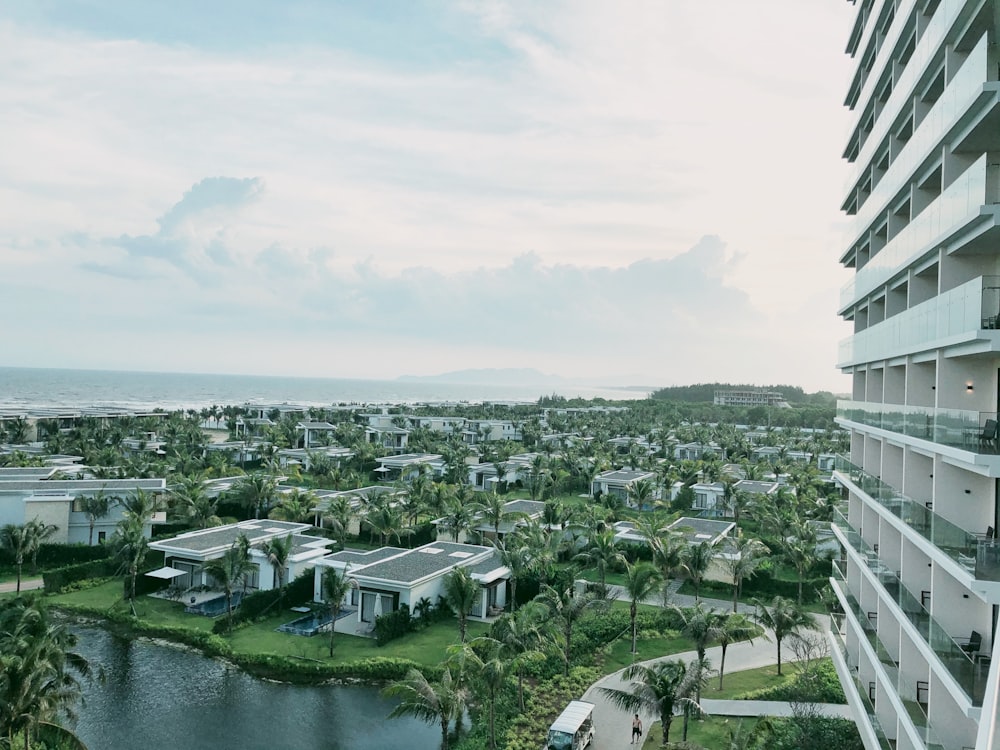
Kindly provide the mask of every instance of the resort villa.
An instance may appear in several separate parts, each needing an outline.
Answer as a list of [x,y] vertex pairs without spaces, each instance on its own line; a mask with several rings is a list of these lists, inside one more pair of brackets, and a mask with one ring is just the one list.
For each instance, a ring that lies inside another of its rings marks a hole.
[[344,602],[345,608],[356,608],[355,626],[358,631],[371,630],[376,617],[395,611],[405,604],[412,611],[423,598],[435,605],[444,592],[445,577],[458,567],[466,568],[480,588],[469,616],[479,619],[485,619],[502,611],[507,601],[507,582],[511,573],[500,561],[499,553],[492,547],[437,541],[412,549],[385,547],[367,552],[346,550],[330,554],[317,561],[315,571],[315,601],[322,602],[322,577],[328,567],[347,574],[353,585]]
[[[113,499],[125,499],[140,489],[158,500],[166,490],[164,479],[75,479],[71,480],[52,478],[60,475],[55,468],[0,468],[0,526],[8,524],[20,525],[34,518],[57,528],[49,541],[56,543],[87,543],[91,540],[89,519],[82,506],[83,499],[100,494]],[[123,508],[120,502],[112,502],[108,515],[94,519],[93,544],[101,543],[111,536],[123,516]],[[148,538],[151,534],[152,524],[165,522],[165,513],[161,511],[154,514],[143,530]]]

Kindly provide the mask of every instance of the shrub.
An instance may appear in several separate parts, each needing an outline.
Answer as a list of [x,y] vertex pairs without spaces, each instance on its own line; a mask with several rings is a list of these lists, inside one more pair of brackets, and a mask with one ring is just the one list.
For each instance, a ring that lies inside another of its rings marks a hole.
[[397,610],[382,615],[376,618],[374,629],[377,645],[382,646],[405,635],[414,629],[415,623],[411,617],[408,605],[403,602]]
[[797,674],[794,679],[786,683],[745,693],[738,698],[747,700],[786,701],[843,704],[847,701],[832,661],[824,660],[813,665]]
[[117,565],[108,558],[103,558],[61,567],[43,572],[43,580],[46,593],[60,593],[67,587],[78,582],[90,579],[105,578],[113,576],[117,573]]
[[[258,620],[282,600],[281,589],[271,589],[252,593],[242,598],[238,608],[233,611],[232,627]],[[283,605],[299,606],[307,603],[313,599],[314,575],[312,569],[304,572],[291,582],[283,587],[284,592]],[[220,618],[213,626],[213,633],[225,633],[231,628],[228,618]]]
[[[106,545],[65,544],[43,543],[39,548],[37,563],[40,568],[55,568],[110,558],[110,551]],[[4,548],[0,548],[0,566],[14,566],[14,558],[12,553]]]
[[591,667],[573,667],[568,677],[560,675],[541,682],[530,691],[530,700],[525,702],[527,707],[525,713],[512,718],[506,733],[506,750],[536,750],[544,741],[548,728],[570,701],[580,698],[583,694],[600,676],[599,670]]

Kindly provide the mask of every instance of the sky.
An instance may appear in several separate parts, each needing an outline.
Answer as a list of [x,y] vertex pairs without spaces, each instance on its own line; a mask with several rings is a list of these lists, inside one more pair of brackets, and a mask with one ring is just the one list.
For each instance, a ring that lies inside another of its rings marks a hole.
[[22,0],[0,4],[0,296],[0,365],[388,379],[471,368],[526,367],[591,383],[662,386],[700,382],[783,383],[839,392],[850,388],[835,366],[838,341],[851,331],[836,315],[838,292],[849,276],[840,266],[848,111],[842,105],[851,68],[845,49],[853,8],[842,0],[684,0],[282,1]]

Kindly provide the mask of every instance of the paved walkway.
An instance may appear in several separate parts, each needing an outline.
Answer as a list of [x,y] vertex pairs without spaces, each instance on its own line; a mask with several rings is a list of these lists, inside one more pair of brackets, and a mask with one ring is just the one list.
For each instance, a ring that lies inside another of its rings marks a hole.
[[[596,733],[593,750],[634,750],[635,746],[631,744],[631,716],[615,706],[605,697],[600,688],[628,689],[629,685],[622,677],[620,671],[604,677],[589,688],[581,699],[595,703],[594,718]],[[772,640],[756,639],[752,643],[743,642],[730,645],[727,650],[725,670],[727,674],[776,664],[776,648]],[[792,709],[788,703],[767,701],[715,700],[702,698],[703,708],[711,715],[757,716],[762,715],[790,715]],[[823,705],[824,715],[850,718],[848,705]],[[704,607],[726,611],[732,611],[732,602],[701,597]],[[650,664],[666,659],[681,660],[686,664],[696,658],[696,652],[688,651],[644,662]],[[715,668],[721,660],[721,646],[708,648],[705,654]],[[694,605],[694,597],[673,594],[671,603],[682,607]],[[817,616],[821,630],[829,630],[829,617]],[[658,717],[641,715],[644,728],[650,726]],[[786,647],[783,651],[783,664],[795,656]],[[752,606],[740,604],[739,611],[750,614],[755,610]],[[680,731],[676,723],[672,726],[671,737],[679,740]],[[647,603],[658,605],[662,602],[658,598]]]
[[[35,590],[43,588],[44,582],[42,578],[35,578],[31,579],[22,579],[20,587],[21,591]],[[17,587],[16,582],[0,583],[0,593],[14,593]]]

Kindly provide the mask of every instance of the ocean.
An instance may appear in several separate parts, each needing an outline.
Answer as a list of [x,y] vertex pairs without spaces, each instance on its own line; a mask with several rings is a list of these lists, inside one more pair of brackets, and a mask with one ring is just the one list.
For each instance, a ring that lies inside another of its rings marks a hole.
[[20,368],[0,367],[0,409],[113,407],[131,410],[154,409],[199,409],[214,405],[254,403],[324,406],[336,404],[475,402],[494,401],[535,402],[541,396],[557,393],[561,396],[618,400],[642,399],[648,394],[645,390],[574,385],[545,386],[468,384],[292,377]]

